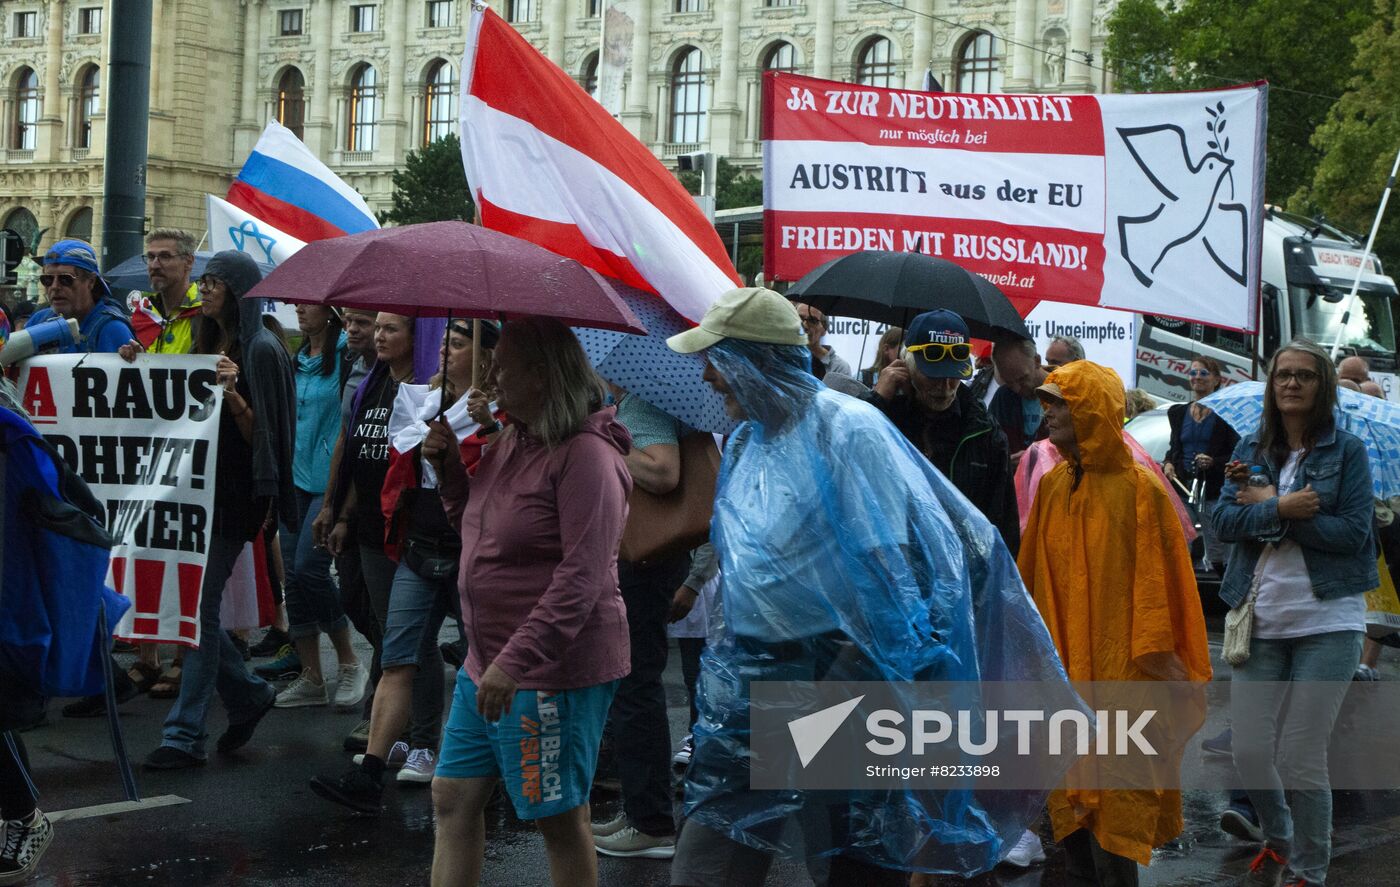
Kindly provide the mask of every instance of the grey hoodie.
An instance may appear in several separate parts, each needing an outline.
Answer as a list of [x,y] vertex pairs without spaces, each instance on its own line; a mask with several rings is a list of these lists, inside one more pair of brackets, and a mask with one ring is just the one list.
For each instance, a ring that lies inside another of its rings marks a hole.
[[297,519],[292,473],[296,399],[293,370],[290,355],[275,335],[264,327],[262,320],[264,300],[244,297],[262,278],[261,271],[249,256],[239,251],[227,250],[218,253],[208,261],[204,274],[222,279],[238,306],[240,347],[242,352],[240,372],[249,384],[254,412],[252,481],[251,496],[275,498],[277,515],[283,523],[295,526]]

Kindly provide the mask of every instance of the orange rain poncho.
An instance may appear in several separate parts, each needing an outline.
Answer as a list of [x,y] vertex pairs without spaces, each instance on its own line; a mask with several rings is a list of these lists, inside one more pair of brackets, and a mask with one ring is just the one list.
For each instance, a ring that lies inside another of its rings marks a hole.
[[[1153,473],[1135,462],[1122,436],[1124,387],[1114,371],[1082,359],[1054,370],[1046,381],[1058,386],[1070,408],[1079,454],[1077,466],[1071,456],[1042,478],[1023,537],[1018,566],[1072,681],[1131,681],[1140,680],[1209,681],[1211,670],[1205,628],[1189,550],[1166,492]],[[1106,851],[1148,864],[1151,850],[1178,835],[1183,827],[1180,791],[1171,789],[1089,790],[1073,788],[1052,793],[1048,805],[1057,841],[1087,827]],[[1179,749],[1176,757],[1161,763],[1179,773]]]

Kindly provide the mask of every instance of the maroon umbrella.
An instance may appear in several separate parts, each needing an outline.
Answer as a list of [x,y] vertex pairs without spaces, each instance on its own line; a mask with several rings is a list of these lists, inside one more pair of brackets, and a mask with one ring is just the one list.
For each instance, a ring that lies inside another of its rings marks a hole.
[[569,325],[645,334],[647,329],[601,276],[577,262],[522,239],[460,221],[443,221],[374,230],[312,242],[282,263],[251,290],[248,296],[419,316],[445,315],[499,319],[528,315],[551,316]]

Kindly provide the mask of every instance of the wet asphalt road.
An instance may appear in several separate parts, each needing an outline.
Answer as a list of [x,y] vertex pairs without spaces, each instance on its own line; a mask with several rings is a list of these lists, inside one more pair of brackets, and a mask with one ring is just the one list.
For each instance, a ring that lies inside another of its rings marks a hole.
[[[214,755],[202,770],[136,774],[143,798],[174,796],[189,802],[62,822],[34,883],[61,887],[199,885],[425,885],[434,840],[428,787],[389,783],[384,815],[376,820],[354,816],[312,795],[306,779],[319,772],[336,772],[350,765],[340,743],[359,717],[323,709],[273,710],[249,746],[234,756]],[[26,734],[44,811],[68,810],[123,800],[104,720],[62,719],[57,701],[50,708],[50,724]],[[1335,887],[1400,884],[1400,793],[1337,793],[1334,839],[1337,856],[1329,883]],[[1186,794],[1186,832],[1142,871],[1142,883],[1153,887],[1236,884],[1252,855],[1252,848],[1218,831],[1215,821],[1225,802],[1223,795],[1195,790]],[[486,885],[532,885],[548,883],[543,846],[538,833],[503,809],[489,813]],[[122,706],[122,721],[130,754],[137,762],[156,746],[168,703],[142,697]],[[668,862],[601,859],[601,883],[614,887],[659,887],[668,883]],[[1065,883],[1055,848],[1047,847],[1052,856],[1046,864],[1025,872],[1004,868],[973,883],[1014,887],[1051,887]],[[673,735],[678,742],[688,714],[675,651],[666,678]],[[810,883],[800,865],[779,862],[768,883],[782,887]],[[616,794],[594,792],[594,819],[608,819],[619,809]],[[1394,651],[1387,651],[1382,670],[1388,679],[1400,680]],[[218,706],[210,722],[211,742],[225,726]],[[1219,618],[1212,620],[1213,653],[1219,658]],[[1218,767],[1219,763],[1190,760],[1187,766]]]

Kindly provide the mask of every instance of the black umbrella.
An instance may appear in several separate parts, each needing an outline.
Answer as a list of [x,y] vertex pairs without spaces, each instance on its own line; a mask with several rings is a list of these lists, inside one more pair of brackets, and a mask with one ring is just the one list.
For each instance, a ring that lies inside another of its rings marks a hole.
[[911,252],[872,251],[855,253],[827,262],[804,276],[787,290],[786,295],[831,315],[863,319],[906,328],[911,318],[927,310],[948,309],[960,315],[967,323],[972,336],[983,339],[1032,338],[1017,309],[994,284],[950,261]]

